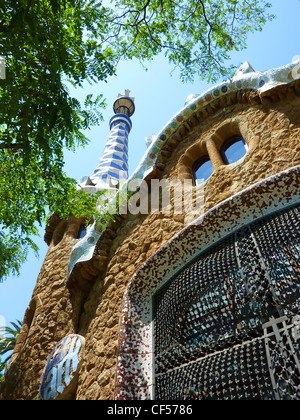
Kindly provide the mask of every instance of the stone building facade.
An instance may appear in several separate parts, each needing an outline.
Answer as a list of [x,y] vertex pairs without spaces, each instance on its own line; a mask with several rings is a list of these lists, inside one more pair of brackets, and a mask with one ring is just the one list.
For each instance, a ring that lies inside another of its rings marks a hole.
[[[136,192],[146,187],[146,195],[151,202],[151,180],[191,180],[194,196],[198,190],[203,198],[202,208],[191,215],[174,211],[174,200],[169,212],[163,211],[120,214],[101,232],[91,225],[85,238],[79,238],[84,220],[71,218],[66,222],[53,214],[44,238],[49,248],[26,313],[20,335],[0,390],[3,399],[167,399],[221,399],[242,398],[299,399],[299,358],[296,329],[298,324],[300,264],[299,224],[300,184],[300,64],[294,63],[281,68],[266,72],[256,72],[247,65],[234,78],[215,87],[204,94],[189,97],[186,104],[151,142],[144,158],[131,178],[137,180]],[[286,271],[292,274],[284,291],[278,272],[262,251],[266,244],[289,241],[274,233],[269,238],[255,232],[273,230],[267,226],[282,226],[285,219],[292,243],[278,246],[278,255],[293,249]],[[53,353],[55,346],[67,337],[73,338],[72,365],[57,366],[60,348]],[[243,140],[246,152],[242,158],[233,163],[224,162],[224,144],[231,139],[231,145]],[[283,364],[292,373],[288,379],[273,364],[273,353],[278,346],[284,346],[296,357],[287,356]],[[261,372],[256,379],[252,379],[251,366],[243,367],[246,359],[261,357]],[[206,181],[195,182],[196,173],[209,160],[213,171]],[[249,255],[250,245],[241,246],[245,240],[254,242],[257,256]],[[239,275],[231,273],[230,257],[234,259]],[[205,376],[210,373],[222,382],[218,386]],[[278,332],[286,338],[275,345],[273,338]],[[275,302],[278,295],[287,296],[284,302]],[[227,382],[231,374],[235,376],[231,388]],[[268,315],[257,307],[268,307]],[[239,353],[245,348],[248,357]],[[234,362],[228,361],[234,353]]]

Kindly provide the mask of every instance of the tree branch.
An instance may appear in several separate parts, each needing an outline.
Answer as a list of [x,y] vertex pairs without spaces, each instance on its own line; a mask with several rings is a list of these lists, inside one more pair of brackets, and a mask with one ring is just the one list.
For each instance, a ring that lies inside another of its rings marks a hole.
[[208,19],[206,15],[205,7],[203,1],[201,0],[199,0],[202,6],[203,11],[203,15],[205,20],[209,26],[210,28],[208,35],[208,42],[209,54],[211,54],[211,40],[210,36],[213,29],[213,26]]

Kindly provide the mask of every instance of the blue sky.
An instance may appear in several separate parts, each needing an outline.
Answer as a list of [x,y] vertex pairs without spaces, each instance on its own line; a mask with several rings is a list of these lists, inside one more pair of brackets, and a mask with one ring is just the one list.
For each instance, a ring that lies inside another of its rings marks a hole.
[[[125,89],[131,89],[131,96],[135,97],[136,112],[132,117],[133,128],[129,136],[129,174],[133,172],[146,151],[145,137],[160,131],[166,124],[184,105],[186,99],[189,94],[202,94],[211,86],[196,79],[193,84],[184,84],[180,81],[178,73],[174,72],[170,75],[172,69],[163,57],[158,57],[149,64],[145,64],[147,71],[136,61],[121,64],[116,76],[101,84],[92,87],[88,86],[83,93],[102,93],[107,100],[107,109],[103,111],[104,122],[87,132],[90,142],[85,148],[77,149],[75,153],[65,152],[65,172],[73,178],[78,179],[86,175],[91,175],[100,157],[109,134],[108,121],[113,114],[112,106],[119,93],[124,93]],[[294,56],[300,55],[300,27],[299,23],[300,13],[300,0],[269,0],[273,5],[273,13],[277,14],[277,19],[267,24],[262,32],[250,35],[248,39],[248,49],[242,52],[232,54],[231,60],[238,68],[246,59],[256,71],[262,71],[283,66],[291,62]],[[30,301],[37,277],[47,251],[47,247],[43,241],[44,229],[41,229],[41,238],[37,240],[41,255],[38,259],[31,253],[19,277],[12,277],[0,284],[0,325],[6,321],[6,325],[17,319],[22,321],[26,309]],[[83,96],[82,92],[78,91],[78,97]]]

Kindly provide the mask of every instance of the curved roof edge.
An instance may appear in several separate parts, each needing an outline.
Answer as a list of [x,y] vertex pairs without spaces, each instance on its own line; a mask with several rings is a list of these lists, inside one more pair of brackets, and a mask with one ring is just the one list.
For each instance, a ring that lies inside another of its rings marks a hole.
[[[142,182],[153,170],[158,158],[160,151],[170,136],[176,132],[189,118],[214,101],[231,93],[249,90],[255,91],[262,96],[276,87],[289,84],[296,80],[300,80],[300,60],[283,67],[263,72],[248,72],[238,71],[234,77],[211,88],[202,94],[189,96],[190,101],[166,124],[158,134],[154,135],[149,138],[150,145],[141,160],[139,165],[120,190],[120,193],[127,190],[129,184],[130,186],[130,191],[134,192],[139,188]],[[69,277],[77,263],[88,261],[93,257],[94,251],[98,241],[106,228],[100,231],[95,222],[90,228],[86,236],[75,245],[71,253],[69,263],[67,277]]]
[[257,91],[258,95],[265,96],[265,94],[276,87],[289,84],[300,79],[300,60],[279,68],[261,72],[250,71],[243,72],[241,67],[233,78],[219,84],[211,88],[200,95],[189,95],[185,105],[162,129],[158,134],[151,136],[151,142],[139,165],[129,178],[128,183],[137,179],[141,181],[151,172],[157,160],[159,152],[170,136],[180,128],[184,123],[188,119],[194,114],[216,100],[231,93],[247,90]]

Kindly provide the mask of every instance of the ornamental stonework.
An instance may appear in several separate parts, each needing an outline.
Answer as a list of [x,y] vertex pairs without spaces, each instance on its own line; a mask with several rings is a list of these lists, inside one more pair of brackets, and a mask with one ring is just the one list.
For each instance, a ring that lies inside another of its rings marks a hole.
[[[175,213],[172,201],[169,213],[159,211],[155,213],[119,214],[100,233],[93,224],[88,227],[86,235],[81,239],[83,220],[71,218],[63,222],[54,213],[46,230],[45,239],[49,247],[24,319],[20,335],[0,389],[1,399],[85,399],[90,400],[127,399],[152,399],[159,395],[169,395],[163,374],[153,371],[154,361],[160,359],[153,346],[153,296],[188,264],[219,241],[261,219],[279,211],[283,212],[300,204],[299,178],[300,158],[300,74],[295,79],[292,64],[270,72],[249,72],[213,88],[204,94],[191,97],[184,106],[164,127],[161,132],[149,139],[147,153],[136,171],[138,192],[143,180],[148,187],[147,194],[151,199],[151,180],[191,180],[194,192],[199,188],[203,193],[203,210],[189,218],[184,214]],[[252,351],[265,363],[261,355],[266,343],[269,347],[266,369],[272,365],[272,355],[280,346],[274,341],[278,335],[289,336],[293,346],[298,338],[299,318],[295,312],[291,316],[274,310],[268,320],[259,321],[263,338]],[[223,143],[233,136],[242,136],[248,150],[242,158],[231,164],[223,163],[221,150]],[[199,186],[195,185],[193,165],[204,156],[208,156],[213,168],[211,175]],[[174,374],[174,382],[187,384],[181,393],[187,400],[208,397],[207,391]],[[178,340],[186,340],[183,324],[186,320],[178,313],[176,324],[172,327]],[[275,400],[282,398],[274,377],[267,385]],[[291,254],[289,264],[299,283],[298,259]],[[127,130],[126,135],[126,148],[121,150],[122,170],[126,172]],[[83,182],[87,189],[97,187],[87,176]],[[239,366],[225,362],[223,366],[235,373]],[[174,366],[181,369],[178,354],[173,354]],[[204,376],[199,344],[197,358],[201,370]],[[232,298],[223,311],[227,314],[234,301]],[[195,333],[195,345],[201,341],[201,334]],[[293,381],[294,393],[291,400],[299,393]],[[158,330],[166,328],[160,318]],[[232,285],[225,281],[226,286],[231,294]],[[253,248],[260,250],[252,237]],[[289,249],[284,249],[285,255],[289,255]],[[247,359],[243,356],[239,364]],[[200,308],[197,317],[201,319]]]

